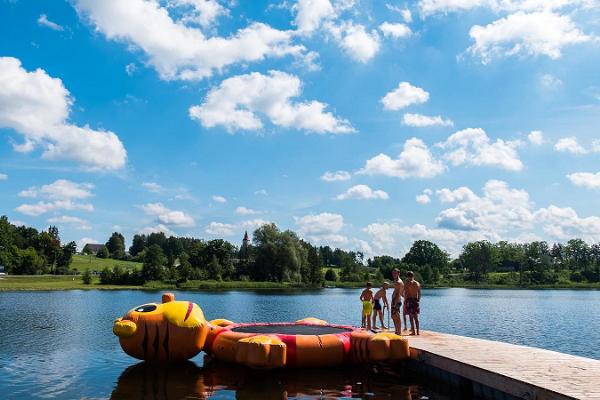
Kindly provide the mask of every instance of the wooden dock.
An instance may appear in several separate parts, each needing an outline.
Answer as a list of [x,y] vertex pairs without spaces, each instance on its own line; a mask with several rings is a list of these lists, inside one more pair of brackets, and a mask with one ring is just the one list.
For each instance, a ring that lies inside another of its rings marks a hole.
[[[410,337],[411,357],[418,365],[444,371],[469,381],[518,398],[534,400],[577,399],[600,399],[600,361],[546,350],[492,341],[432,332],[422,332],[420,336]],[[594,347],[599,344],[589,344]]]

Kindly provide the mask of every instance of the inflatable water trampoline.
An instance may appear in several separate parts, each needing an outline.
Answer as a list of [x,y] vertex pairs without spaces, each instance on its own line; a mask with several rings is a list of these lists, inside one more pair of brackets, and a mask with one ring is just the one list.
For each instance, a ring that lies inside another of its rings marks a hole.
[[176,301],[172,293],[162,295],[162,303],[150,303],[135,307],[114,322],[113,331],[119,338],[120,345],[127,354],[142,360],[176,361],[188,359],[203,351],[219,360],[241,364],[256,368],[303,367],[322,367],[346,364],[402,360],[409,357],[408,341],[400,336],[389,332],[375,333],[350,326],[330,324],[325,321],[314,318],[306,318],[295,322],[283,323],[236,323],[223,319],[206,321],[203,312],[197,304],[185,301]]

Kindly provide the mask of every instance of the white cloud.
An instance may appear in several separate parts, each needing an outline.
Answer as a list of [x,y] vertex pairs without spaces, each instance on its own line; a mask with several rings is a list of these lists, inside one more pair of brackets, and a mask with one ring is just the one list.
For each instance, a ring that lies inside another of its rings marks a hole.
[[487,63],[497,56],[508,56],[522,54],[535,56],[544,55],[556,60],[560,57],[563,48],[569,45],[590,41],[591,37],[580,31],[568,15],[561,15],[548,11],[543,11],[528,13],[519,11],[484,26],[475,25],[470,30],[470,35],[474,42],[467,50],[472,54],[480,57],[483,63]]
[[259,211],[248,208],[243,206],[240,206],[236,208],[235,213],[239,215],[243,215],[246,216],[251,215],[255,215],[260,213]]
[[139,230],[138,233],[141,234],[145,235],[149,235],[153,233],[163,233],[167,236],[176,236],[175,232],[174,232],[166,226],[163,224],[157,224],[156,226],[150,227],[145,227]]
[[88,221],[77,217],[63,215],[58,217],[52,217],[47,220],[47,222],[53,224],[70,225],[74,225],[79,230],[90,230],[92,229]]
[[423,193],[416,196],[416,202],[420,204],[429,204],[431,201],[431,199],[429,195],[425,193]]
[[64,31],[64,28],[60,25],[56,23],[49,20],[46,14],[42,14],[38,17],[37,21],[38,25],[50,28],[50,29],[58,31]]
[[233,235],[236,229],[235,225],[217,222],[212,222],[204,229],[207,234],[218,236],[229,236]]
[[400,23],[395,23],[385,22],[380,24],[379,28],[385,37],[391,37],[395,39],[403,38],[408,37],[412,35],[412,31],[407,25]]
[[374,199],[381,200],[385,200],[389,199],[389,194],[382,190],[374,190],[366,185],[360,184],[351,187],[345,192],[341,194],[336,197],[337,200],[356,199],[367,200]]
[[134,63],[129,63],[125,66],[125,70],[127,74],[127,75],[132,76],[137,70],[137,65]]
[[421,13],[425,16],[438,13],[447,14],[451,12],[456,12],[465,11],[480,7],[486,7],[491,9],[496,12],[503,11],[507,11],[511,12],[518,11],[528,11],[555,10],[563,8],[567,6],[576,6],[581,5],[585,6],[592,2],[589,0],[419,0],[419,6]]
[[109,131],[96,131],[86,125],[81,127],[67,123],[73,100],[60,79],[51,77],[42,69],[29,72],[22,68],[20,60],[10,57],[0,57],[0,128],[12,129],[24,136],[24,143],[13,146],[16,151],[29,152],[38,147],[44,148],[43,158],[52,160],[63,159],[75,161],[87,168],[112,170],[122,168],[126,161],[126,151],[116,134]]
[[592,145],[592,152],[596,153],[600,153],[600,139],[596,139],[598,140],[593,140]]
[[230,133],[239,130],[255,130],[263,128],[263,123],[258,114],[264,114],[275,126],[298,129],[313,133],[329,133],[338,134],[356,132],[347,120],[337,118],[330,112],[325,111],[327,105],[318,101],[292,102],[291,99],[300,95],[301,89],[301,80],[293,75],[278,71],[269,71],[268,76],[257,72],[231,77],[221,82],[219,86],[210,90],[204,103],[200,105],[192,106],[189,110],[190,117],[199,121],[205,128],[212,128],[219,125],[224,126]]
[[588,242],[600,242],[600,217],[596,216],[584,217],[579,217],[576,211],[570,207],[562,208],[551,204],[549,207],[538,210],[535,214],[536,220],[543,224],[544,232],[553,238],[559,240],[566,240],[574,238],[580,238]]
[[567,137],[559,139],[556,143],[554,147],[555,151],[560,152],[566,152],[579,155],[588,153],[578,142],[576,137],[572,136],[571,137]]
[[161,191],[162,189],[161,185],[155,182],[144,182],[143,184],[142,182],[142,187],[151,192],[157,193]]
[[296,13],[294,24],[302,35],[308,35],[319,29],[323,21],[329,19],[334,18],[336,14],[333,6],[329,0],[299,0],[293,7],[293,9]]
[[96,239],[87,237],[85,237],[80,239],[76,242],[77,246],[77,251],[81,252],[86,244],[90,243],[95,244],[99,242]]
[[385,95],[381,100],[386,110],[398,110],[409,106],[413,104],[419,104],[427,102],[430,94],[421,88],[414,86],[407,82],[401,82],[398,87]]
[[596,173],[582,172],[578,172],[567,175],[568,179],[575,185],[592,189],[600,189],[600,172]]
[[328,24],[328,31],[334,38],[342,49],[352,58],[357,61],[365,63],[372,59],[378,52],[380,48],[380,40],[379,35],[376,30],[368,31],[364,25],[346,21],[333,24],[335,23]]
[[346,181],[351,179],[351,175],[349,172],[341,170],[337,170],[339,171],[331,172],[327,171],[321,176],[321,180],[328,182],[341,181]]
[[402,17],[406,23],[411,23],[413,19],[412,16],[411,10],[407,8],[403,8],[387,3],[386,4],[386,8],[391,11],[399,13]]
[[155,216],[158,222],[167,226],[186,227],[190,227],[195,225],[194,219],[189,215],[182,211],[176,210],[170,210],[161,203],[149,203],[140,206],[147,215]]
[[269,221],[262,219],[258,218],[256,219],[248,220],[244,221],[239,224],[241,228],[243,228],[247,230],[254,230],[266,224],[267,224],[271,223]]
[[411,177],[422,178],[431,178],[444,172],[445,168],[442,162],[434,158],[431,152],[421,139],[413,138],[405,141],[403,150],[397,159],[393,159],[384,154],[380,154],[366,161],[365,166],[357,173],[368,175],[379,175],[402,178],[402,179]]
[[[147,58],[147,63],[156,69],[162,79],[171,80],[175,79],[194,80],[210,77],[215,71],[219,72],[232,65],[260,61],[268,57],[282,57],[288,55],[303,57],[306,52],[304,46],[292,44],[293,31],[282,31],[261,23],[253,23],[228,37],[207,37],[200,29],[187,25],[185,20],[174,20],[167,9],[161,6],[157,0],[129,0],[125,2],[118,0],[76,0],[76,7],[80,14],[88,17],[92,24],[109,39],[127,43],[131,49],[143,51]],[[207,2],[193,1],[186,1],[187,4],[193,3],[198,4]],[[200,18],[207,15],[200,13]]]
[[26,215],[37,216],[44,214],[51,211],[64,210],[80,210],[90,212],[94,210],[93,205],[86,203],[79,203],[75,200],[82,200],[93,196],[92,190],[94,185],[87,183],[77,183],[63,179],[59,179],[52,183],[44,185],[40,187],[31,187],[18,193],[20,197],[36,198],[37,197],[45,199],[34,204],[23,204],[16,208],[17,211]]
[[0,181],[3,181],[8,180],[8,175],[3,173],[0,173]]
[[446,14],[450,12],[463,11],[490,4],[490,0],[420,0],[419,3],[420,12],[425,16],[437,13],[442,13]]
[[224,197],[219,195],[213,195],[212,198],[212,200],[218,203],[226,203],[227,201],[228,200]]
[[448,119],[444,119],[440,116],[429,116],[418,114],[406,113],[403,117],[403,124],[408,126],[417,127],[422,127],[443,126],[450,127],[454,125],[453,121]]
[[199,25],[204,28],[207,28],[214,24],[220,16],[228,15],[229,11],[215,0],[170,0],[168,5],[172,8],[182,7],[186,11],[182,17],[181,21],[185,23],[194,23]]
[[561,87],[563,83],[559,78],[557,78],[551,74],[545,74],[540,77],[540,85],[548,89],[557,89]]
[[301,235],[305,236],[308,240],[319,243],[327,243],[342,244],[347,243],[348,239],[343,235],[339,234],[344,225],[343,215],[324,212],[316,215],[312,214],[299,217],[294,217],[295,222]]
[[502,139],[498,139],[493,143],[482,128],[468,128],[457,132],[452,135],[444,142],[437,145],[446,150],[445,158],[450,161],[453,165],[492,166],[514,171],[522,171],[523,165],[516,150],[522,143],[519,141],[506,141]]
[[442,203],[449,203],[471,201],[476,200],[477,196],[467,187],[460,187],[454,190],[451,190],[447,188],[443,188],[436,191],[436,194]]
[[527,139],[528,137],[529,142],[535,145],[540,145],[542,144],[544,140],[543,133],[540,131],[533,131],[528,134]]
[[256,191],[255,190],[254,195],[261,196],[268,196],[268,194],[267,190],[263,189],[260,189]]

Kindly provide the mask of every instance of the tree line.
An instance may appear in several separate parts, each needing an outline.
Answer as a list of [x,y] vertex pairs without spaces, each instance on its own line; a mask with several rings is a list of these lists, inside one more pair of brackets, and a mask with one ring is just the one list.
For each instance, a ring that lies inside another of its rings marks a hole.
[[[205,240],[196,238],[167,236],[163,233],[136,234],[127,252],[124,235],[115,231],[96,253],[96,257],[143,262],[142,270],[137,271],[119,266],[116,260],[114,268],[107,268],[100,272],[100,282],[115,284],[140,284],[151,281],[158,281],[178,283],[190,280],[261,281],[288,282],[318,287],[328,281],[358,282],[370,280],[379,282],[390,277],[392,268],[414,271],[418,280],[429,285],[458,285],[472,283],[479,284],[484,283],[502,285],[550,285],[586,282],[591,283],[600,282],[600,243],[591,245],[580,239],[572,239],[565,243],[550,244],[544,241],[521,243],[478,241],[466,243],[458,256],[453,259],[436,244],[425,240],[416,240],[402,258],[383,255],[366,259],[361,252],[314,245],[302,239],[292,230],[281,231],[275,224],[266,224],[255,230],[250,241],[237,246],[223,239]],[[58,229],[52,226],[46,231],[39,232],[33,228],[11,225],[6,217],[0,217],[0,262],[10,274],[63,274],[69,272],[69,266],[76,247],[74,242],[61,244]],[[84,253],[92,251],[84,248]]]

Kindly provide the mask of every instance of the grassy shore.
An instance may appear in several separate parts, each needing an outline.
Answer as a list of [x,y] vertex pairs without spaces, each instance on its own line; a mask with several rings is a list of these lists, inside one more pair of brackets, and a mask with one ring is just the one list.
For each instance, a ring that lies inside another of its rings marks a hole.
[[142,266],[142,263],[130,261],[126,261],[110,259],[103,259],[92,256],[76,254],[73,257],[70,269],[75,270],[81,273],[87,270],[96,271],[100,272],[105,268],[113,269],[117,264],[125,269],[130,269],[141,270]]
[[[141,285],[100,285],[98,278],[94,277],[91,284],[87,285],[83,283],[81,276],[74,276],[70,275],[64,276],[43,275],[37,276],[20,276],[10,275],[0,277],[0,291],[39,290],[88,290],[92,289],[109,290],[129,289],[146,290],[206,290],[251,289],[286,289],[307,290],[316,288],[302,284],[287,282],[261,282],[239,281],[190,281],[177,285],[173,283],[169,283],[154,281]],[[424,288],[450,288],[491,289],[600,289],[600,283],[562,283],[554,285],[533,285],[529,286],[503,285],[484,283],[479,284],[464,282],[460,284],[424,285]],[[329,288],[359,288],[364,286],[364,282],[325,282],[324,287]]]

